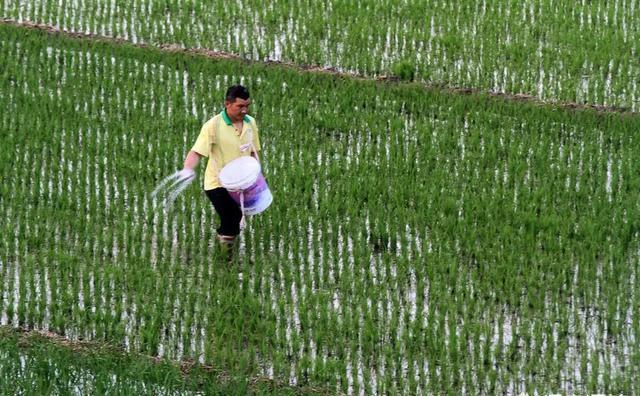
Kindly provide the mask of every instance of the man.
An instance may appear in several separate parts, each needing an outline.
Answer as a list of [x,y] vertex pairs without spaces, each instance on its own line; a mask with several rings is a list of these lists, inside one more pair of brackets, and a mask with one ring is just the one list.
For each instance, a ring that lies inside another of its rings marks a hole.
[[184,168],[181,172],[188,175],[193,175],[194,169],[198,164],[201,157],[209,157],[205,172],[204,185],[205,193],[213,205],[220,218],[220,226],[217,230],[217,236],[223,251],[230,252],[240,231],[240,225],[242,218],[242,213],[240,207],[233,199],[225,188],[221,186],[218,177],[220,170],[229,162],[241,156],[251,155],[258,160],[258,153],[260,146],[257,124],[253,118],[248,115],[249,107],[251,103],[249,91],[241,85],[236,85],[228,88],[224,103],[224,110],[209,120],[204,124],[194,145],[187,155],[184,164]]

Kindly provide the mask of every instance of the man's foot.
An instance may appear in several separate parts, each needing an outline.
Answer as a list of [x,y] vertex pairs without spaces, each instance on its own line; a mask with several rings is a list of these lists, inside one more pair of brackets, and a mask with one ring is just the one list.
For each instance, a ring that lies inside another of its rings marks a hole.
[[218,235],[218,239],[221,253],[222,257],[228,262],[232,262],[234,258],[236,249],[236,236],[232,236]]

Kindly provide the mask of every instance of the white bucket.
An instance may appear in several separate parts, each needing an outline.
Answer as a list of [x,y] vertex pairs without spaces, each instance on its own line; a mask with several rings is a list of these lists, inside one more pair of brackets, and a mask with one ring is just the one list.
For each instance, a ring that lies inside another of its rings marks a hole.
[[250,156],[242,156],[228,163],[219,173],[219,178],[221,185],[227,189],[232,197],[243,209],[244,215],[252,215],[260,213],[269,207],[272,202],[273,197],[265,180],[262,174],[260,165],[256,159]]

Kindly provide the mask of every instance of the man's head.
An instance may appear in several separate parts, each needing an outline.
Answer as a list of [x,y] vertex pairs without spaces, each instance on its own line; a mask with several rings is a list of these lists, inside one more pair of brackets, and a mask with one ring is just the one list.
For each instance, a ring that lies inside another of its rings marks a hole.
[[250,105],[250,95],[248,90],[243,85],[234,85],[227,89],[225,100],[225,107],[227,114],[232,121],[235,122],[242,120],[245,115],[248,114],[248,110]]

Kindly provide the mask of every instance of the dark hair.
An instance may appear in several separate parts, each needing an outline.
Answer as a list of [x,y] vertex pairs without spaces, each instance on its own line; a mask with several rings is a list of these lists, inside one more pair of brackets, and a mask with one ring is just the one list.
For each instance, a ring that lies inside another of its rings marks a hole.
[[245,100],[249,99],[250,95],[248,89],[241,85],[235,85],[228,88],[226,94],[225,100],[230,102],[234,102],[236,98],[240,98]]

